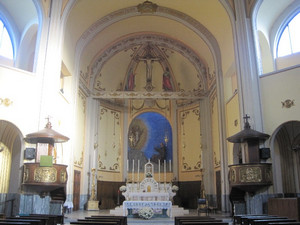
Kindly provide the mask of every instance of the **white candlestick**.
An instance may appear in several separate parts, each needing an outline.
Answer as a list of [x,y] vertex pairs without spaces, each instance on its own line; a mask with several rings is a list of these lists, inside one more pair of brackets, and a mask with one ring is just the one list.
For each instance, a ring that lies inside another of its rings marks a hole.
[[138,160],[138,175],[137,182],[139,182],[139,170],[140,164],[140,160]]
[[134,159],[133,159],[132,172],[132,183],[134,183]]
[[164,160],[164,182],[166,182],[166,160]]
[[160,158],[158,161],[158,180],[160,184]]

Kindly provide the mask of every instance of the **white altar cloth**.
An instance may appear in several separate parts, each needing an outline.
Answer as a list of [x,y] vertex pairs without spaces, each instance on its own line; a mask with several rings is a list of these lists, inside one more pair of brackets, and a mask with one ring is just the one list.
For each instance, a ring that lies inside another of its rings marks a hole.
[[130,201],[168,201],[169,199],[169,193],[167,192],[131,192],[127,194],[129,195],[128,196]]
[[149,207],[155,210],[157,209],[162,210],[160,209],[168,210],[169,212],[169,217],[172,217],[172,202],[170,201],[124,201],[123,204],[123,216],[126,216],[128,208],[129,209],[140,209],[145,207]]

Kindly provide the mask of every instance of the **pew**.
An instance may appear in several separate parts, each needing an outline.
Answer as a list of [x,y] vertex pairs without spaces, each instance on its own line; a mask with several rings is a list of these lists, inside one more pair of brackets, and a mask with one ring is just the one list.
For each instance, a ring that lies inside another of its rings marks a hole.
[[17,218],[19,219],[0,219],[0,222],[22,222],[29,223],[31,225],[41,225],[42,223],[42,221],[41,220],[25,219],[21,219]]
[[50,218],[45,217],[29,216],[25,216],[21,215],[23,216],[8,217],[7,219],[13,219],[24,220],[28,219],[26,220],[38,220],[42,221],[40,223],[40,225],[48,225],[48,219]]
[[241,219],[242,217],[253,216],[269,216],[266,214],[259,214],[261,215],[253,214],[242,214],[240,215],[234,215],[233,218],[233,225],[241,225]]
[[250,221],[256,220],[260,220],[275,219],[273,218],[280,219],[288,219],[285,217],[281,217],[270,215],[266,215],[268,216],[247,216],[241,217],[241,225],[250,225],[248,224],[252,222]]
[[75,224],[84,225],[88,224],[99,225],[118,225],[121,223],[109,221],[105,222],[97,221],[91,221],[85,220],[87,221],[73,221],[69,223],[71,224]]
[[198,220],[192,221],[186,221],[182,220],[184,221],[180,221],[180,225],[229,225],[229,223],[227,222],[220,222],[204,221],[196,221]]
[[64,224],[64,215],[59,215],[43,214],[29,214],[29,216],[34,217],[47,217],[49,218],[47,224],[47,225],[51,225]]
[[268,224],[270,225],[300,225],[300,222],[298,221],[296,222],[272,222]]
[[255,220],[250,223],[253,225],[269,225],[270,222],[296,222],[296,220],[292,219],[268,219],[266,220]]
[[0,224],[14,225],[30,225],[30,223],[24,222],[8,222],[4,221],[6,222],[0,222]]
[[121,221],[121,225],[127,225],[127,216],[116,216],[102,215],[104,216],[100,215],[93,215],[89,217],[85,217],[85,219],[90,220],[108,219],[117,219]]
[[208,222],[212,221],[213,223],[213,221],[218,222],[222,222],[221,220],[217,220],[214,218],[207,216],[178,216],[174,217],[174,219],[175,225],[179,225],[181,223],[179,222],[184,220],[193,221],[204,221]]

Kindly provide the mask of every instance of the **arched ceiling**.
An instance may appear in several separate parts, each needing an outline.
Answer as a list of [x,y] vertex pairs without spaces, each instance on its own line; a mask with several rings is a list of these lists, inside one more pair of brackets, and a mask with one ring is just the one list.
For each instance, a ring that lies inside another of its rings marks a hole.
[[[69,15],[66,27],[68,38],[65,42],[66,52],[64,53],[66,64],[72,54],[77,55],[82,79],[90,90],[95,94],[105,91],[125,91],[130,69],[133,69],[135,76],[135,86],[134,91],[148,91],[159,92],[163,91],[162,84],[162,75],[166,68],[170,69],[172,86],[173,91],[181,91],[192,92],[199,96],[207,95],[214,83],[215,59],[213,50],[219,50],[218,36],[220,43],[230,40],[228,45],[233,46],[231,33],[229,33],[230,38],[224,37],[224,32],[231,29],[229,19],[225,10],[218,0],[206,1],[191,0],[184,3],[178,0],[152,1],[121,1],[115,0],[111,1],[79,0],[74,5]],[[145,47],[150,45],[155,51],[149,55],[161,59],[151,63],[152,68],[151,81],[152,89],[147,86],[145,61],[136,59],[145,56],[146,52]],[[219,17],[213,16],[211,12],[217,13]],[[229,54],[233,56],[233,47],[232,47]],[[89,12],[88,18],[84,12]],[[146,7],[140,10],[140,6]]]

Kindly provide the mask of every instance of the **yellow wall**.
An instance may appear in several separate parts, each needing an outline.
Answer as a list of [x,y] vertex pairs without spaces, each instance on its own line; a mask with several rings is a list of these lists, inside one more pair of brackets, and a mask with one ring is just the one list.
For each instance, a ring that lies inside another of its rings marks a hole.
[[[264,132],[271,135],[278,126],[285,122],[293,120],[300,120],[300,90],[299,86],[300,82],[300,67],[288,70],[272,74],[272,75],[261,77],[260,80],[261,86],[262,106],[264,122]],[[294,101],[294,106],[287,108],[283,107],[281,103],[289,99]]]
[[[227,138],[239,132],[240,130],[241,125],[240,124],[240,117],[239,108],[238,95],[237,93],[227,102],[226,107],[226,136]],[[233,164],[233,143],[227,142],[228,156],[228,163],[229,165]]]
[[202,165],[202,151],[201,147],[200,124],[199,105],[198,104],[184,108],[179,109],[177,113],[178,113],[178,131],[177,129],[178,135],[178,161],[179,181],[191,181],[200,180],[200,177]]
[[122,174],[124,166],[123,163],[123,148],[122,129],[123,125],[122,118],[122,112],[118,109],[111,107],[108,105],[101,105],[99,110],[100,114],[99,118],[98,139],[98,155],[97,159],[98,163],[98,179],[104,181],[122,181]]

